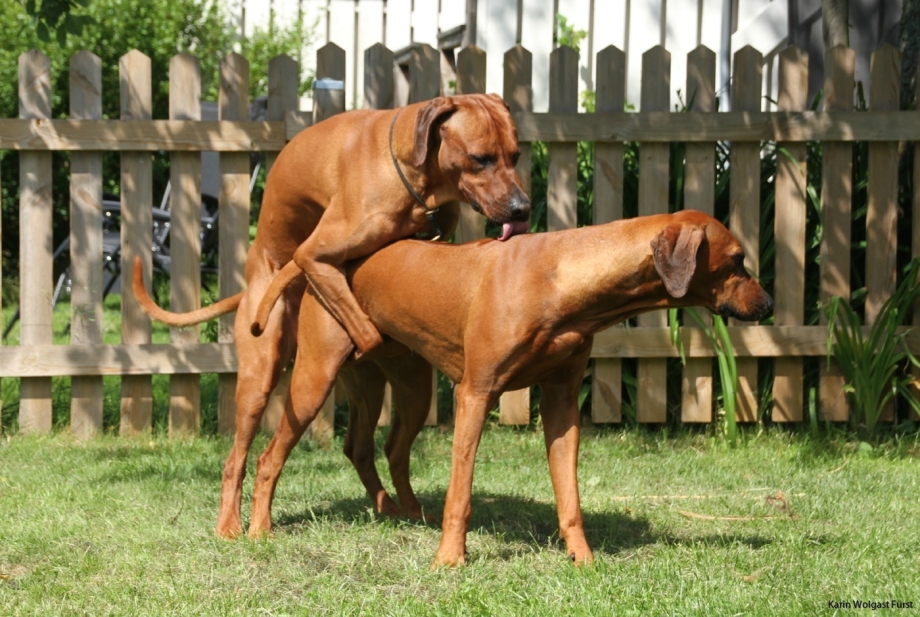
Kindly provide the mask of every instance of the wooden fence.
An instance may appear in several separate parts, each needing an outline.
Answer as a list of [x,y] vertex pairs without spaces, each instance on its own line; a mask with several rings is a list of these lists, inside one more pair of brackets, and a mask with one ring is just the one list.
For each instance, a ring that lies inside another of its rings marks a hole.
[[[20,150],[21,345],[0,348],[0,377],[21,378],[20,429],[47,432],[51,426],[51,376],[73,376],[71,420],[74,433],[88,436],[102,427],[102,375],[121,375],[121,433],[131,433],[151,427],[151,374],[170,374],[170,433],[197,431],[199,423],[200,373],[220,373],[219,431],[232,432],[236,365],[230,316],[220,323],[219,343],[200,343],[199,330],[173,331],[171,344],[152,345],[150,324],[128,293],[122,297],[122,344],[101,345],[102,151],[121,151],[122,258],[127,265],[139,254],[149,273],[151,260],[152,152],[169,151],[171,186],[171,309],[195,309],[200,303],[200,151],[220,152],[220,295],[231,295],[242,287],[249,218],[248,152],[268,152],[268,164],[290,138],[313,122],[345,109],[342,93],[323,91],[312,113],[297,110],[297,66],[285,55],[271,61],[267,122],[248,122],[248,61],[230,54],[220,66],[220,121],[199,121],[200,77],[196,58],[178,54],[170,64],[170,119],[151,119],[151,61],[135,50],[119,62],[121,119],[101,120],[101,68],[99,58],[84,50],[72,58],[70,119],[51,119],[51,78],[48,58],[35,50],[20,56],[20,119],[0,119],[0,149]],[[532,141],[548,143],[547,225],[550,231],[576,226],[577,141],[596,142],[594,223],[623,217],[624,141],[640,142],[638,210],[642,215],[668,211],[669,142],[686,142],[684,207],[713,212],[716,142],[731,142],[730,227],[744,245],[749,269],[759,272],[761,142],[775,142],[788,156],[778,157],[775,184],[775,317],[773,325],[729,325],[741,377],[740,421],[758,420],[757,358],[774,358],[773,420],[795,422],[804,419],[803,358],[825,354],[826,326],[804,326],[806,194],[806,141],[824,141],[820,297],[850,296],[853,141],[870,141],[867,230],[867,320],[870,324],[896,282],[898,142],[920,140],[917,112],[898,112],[901,54],[889,46],[873,54],[870,113],[853,111],[853,51],[839,47],[827,55],[823,111],[806,111],[807,57],[795,46],[780,55],[778,112],[760,112],[762,57],[749,46],[736,52],[732,88],[736,111],[715,114],[715,54],[703,46],[688,54],[686,93],[695,100],[692,113],[669,112],[671,54],[657,46],[642,56],[642,113],[624,113],[625,54],[610,46],[597,54],[596,114],[578,113],[578,54],[566,46],[552,52],[550,112],[532,113],[532,57],[519,45],[504,54],[504,96],[515,117],[523,150],[518,169],[529,191]],[[666,358],[678,356],[661,311],[641,316],[636,327],[615,327],[595,337],[592,420],[599,423],[620,422],[622,411],[622,358],[638,358],[637,421],[655,423],[666,421]],[[71,345],[51,344],[52,237],[51,151],[71,151],[71,261],[74,265]],[[680,331],[688,359],[683,371],[681,415],[684,422],[710,422],[713,417],[713,349],[700,328],[684,327]],[[379,44],[365,51],[364,99],[369,107],[389,108],[394,92],[393,53]],[[414,102],[440,94],[439,56],[430,46],[414,48],[409,77]],[[819,408],[825,418],[845,421],[848,413],[839,374],[822,365]],[[485,53],[472,46],[458,54],[458,92],[482,92],[485,84]],[[345,79],[345,52],[330,43],[317,52],[317,78]],[[527,390],[502,396],[501,421],[520,424],[530,419]],[[484,219],[465,208],[457,240],[470,240],[484,235]],[[920,217],[913,216],[913,255],[920,255]],[[920,187],[914,182],[913,209],[920,205]]]

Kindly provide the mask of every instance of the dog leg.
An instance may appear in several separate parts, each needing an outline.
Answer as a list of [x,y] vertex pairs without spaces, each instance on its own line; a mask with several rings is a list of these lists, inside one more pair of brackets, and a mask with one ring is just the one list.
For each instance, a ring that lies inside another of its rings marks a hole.
[[471,495],[474,463],[484,423],[489,409],[494,405],[497,395],[479,393],[474,391],[465,378],[457,388],[457,406],[452,453],[452,465],[444,510],[440,545],[432,565],[432,569],[442,566],[450,567],[465,564],[466,542],[466,535],[471,514]]
[[577,478],[577,466],[580,430],[579,425],[580,419],[577,398],[583,372],[579,371],[575,379],[565,383],[541,383],[541,399],[540,410],[552,483],[556,499],[560,533],[565,543],[568,556],[577,566],[593,562],[593,555],[586,541],[580,505]]
[[271,506],[276,485],[286,460],[306,429],[316,416],[333,387],[340,368],[353,349],[353,345],[344,330],[316,301],[311,293],[307,292],[303,298],[298,319],[305,326],[297,328],[297,350],[289,392],[284,413],[274,436],[258,460],[249,533],[250,538],[258,538],[271,532]]
[[382,336],[359,306],[347,283],[343,269],[344,264],[348,261],[367,256],[396,239],[412,235],[426,223],[423,217],[415,224],[409,216],[396,217],[374,211],[362,212],[360,218],[349,218],[334,204],[328,208],[314,231],[294,253],[293,260],[310,281],[327,310],[343,325],[359,351],[359,357],[382,344]]
[[279,378],[281,370],[291,356],[293,346],[284,344],[280,319],[275,320],[257,344],[249,333],[249,320],[243,311],[238,314],[236,331],[238,349],[247,351],[239,354],[239,376],[236,395],[235,435],[233,445],[224,465],[218,521],[215,532],[223,538],[234,538],[242,533],[240,509],[243,483],[248,455],[270,395]]
[[421,506],[411,486],[409,476],[411,446],[423,427],[429,410],[432,393],[431,374],[431,366],[422,356],[412,353],[407,353],[398,357],[388,358],[382,367],[392,388],[394,406],[396,411],[385,447],[390,473],[400,504],[402,515],[410,518],[436,524],[436,518],[429,514],[423,514]]
[[344,445],[344,452],[354,466],[372,501],[377,512],[387,516],[396,517],[400,516],[400,509],[384,489],[376,468],[375,457],[374,436],[383,401],[386,379],[378,366],[369,361],[341,371],[339,377],[344,385],[349,399],[349,422]]

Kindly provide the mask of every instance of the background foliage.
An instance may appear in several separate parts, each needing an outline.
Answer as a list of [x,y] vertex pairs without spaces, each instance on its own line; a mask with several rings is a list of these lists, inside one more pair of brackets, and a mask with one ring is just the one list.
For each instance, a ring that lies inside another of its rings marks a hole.
[[[251,68],[251,99],[267,93],[268,59],[284,52],[296,59],[302,42],[312,36],[313,28],[304,26],[303,21],[272,28],[269,32],[257,31],[247,40],[241,39],[235,26],[221,10],[218,3],[195,0],[93,0],[86,9],[74,7],[68,17],[82,21],[89,25],[62,37],[50,37],[43,41],[35,23],[17,0],[0,0],[0,22],[5,33],[0,42],[0,118],[18,117],[18,56],[33,47],[48,55],[51,61],[52,87],[52,118],[67,117],[69,109],[69,60],[79,50],[88,49],[100,57],[102,62],[103,118],[117,119],[120,114],[118,60],[129,51],[136,48],[151,58],[154,118],[168,118],[168,67],[171,56],[184,52],[196,56],[201,62],[202,96],[204,100],[216,101],[219,87],[218,70],[221,58],[235,50],[246,56]],[[0,184],[2,188],[3,235],[3,268],[7,279],[18,277],[18,153],[2,150],[0,157]],[[55,246],[64,239],[69,229],[69,155],[55,152],[53,165],[54,237]],[[104,155],[104,192],[119,193],[119,156],[116,152]],[[154,204],[159,203],[168,180],[168,155],[154,155]],[[309,88],[310,80],[306,77],[302,81],[301,90]]]

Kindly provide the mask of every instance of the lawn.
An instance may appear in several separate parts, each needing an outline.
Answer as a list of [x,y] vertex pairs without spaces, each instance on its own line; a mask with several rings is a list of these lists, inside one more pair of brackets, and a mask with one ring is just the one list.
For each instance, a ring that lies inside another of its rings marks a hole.
[[[330,450],[303,444],[295,450],[280,483],[274,509],[275,539],[224,541],[213,536],[221,469],[230,441],[216,437],[171,441],[157,434],[142,438],[101,437],[83,445],[62,431],[48,437],[4,436],[0,440],[0,606],[4,615],[111,614],[289,615],[346,614],[401,615],[695,614],[704,615],[834,614],[828,602],[898,601],[920,607],[920,485],[920,443],[914,435],[865,451],[832,436],[819,438],[774,429],[746,432],[735,449],[708,435],[644,430],[585,428],[581,455],[580,478],[587,532],[598,561],[580,570],[568,562],[556,532],[556,515],[540,431],[488,425],[477,460],[468,566],[451,571],[429,571],[439,538],[438,528],[375,517],[356,475],[340,451],[340,437]],[[440,515],[448,479],[451,431],[426,428],[414,448],[412,478],[426,509]],[[246,517],[252,472],[243,498]]]

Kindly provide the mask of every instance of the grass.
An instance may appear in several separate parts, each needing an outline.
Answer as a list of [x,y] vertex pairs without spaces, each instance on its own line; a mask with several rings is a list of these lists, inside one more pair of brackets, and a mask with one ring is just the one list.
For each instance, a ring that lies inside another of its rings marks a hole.
[[[556,532],[556,513],[540,432],[488,425],[479,451],[469,546],[470,566],[453,571],[428,571],[440,537],[438,528],[375,517],[354,471],[336,446],[326,451],[305,443],[295,450],[280,483],[274,511],[276,537],[267,541],[222,541],[213,536],[222,463],[230,444],[226,439],[169,440],[159,436],[129,439],[106,436],[81,445],[63,431],[48,437],[6,436],[0,443],[0,605],[5,615],[62,614],[276,615],[339,614],[412,615],[680,614],[723,615],[815,614],[826,611],[828,601],[920,601],[920,582],[917,578],[920,530],[916,523],[920,478],[920,442],[916,437],[895,439],[875,449],[778,430],[742,431],[737,448],[704,434],[584,429],[580,477],[587,533],[598,561],[581,571],[568,563]],[[440,514],[449,473],[450,432],[426,428],[415,445],[412,478],[425,508]],[[249,479],[245,487],[244,517],[248,516]],[[266,445],[260,436],[254,451]]]

